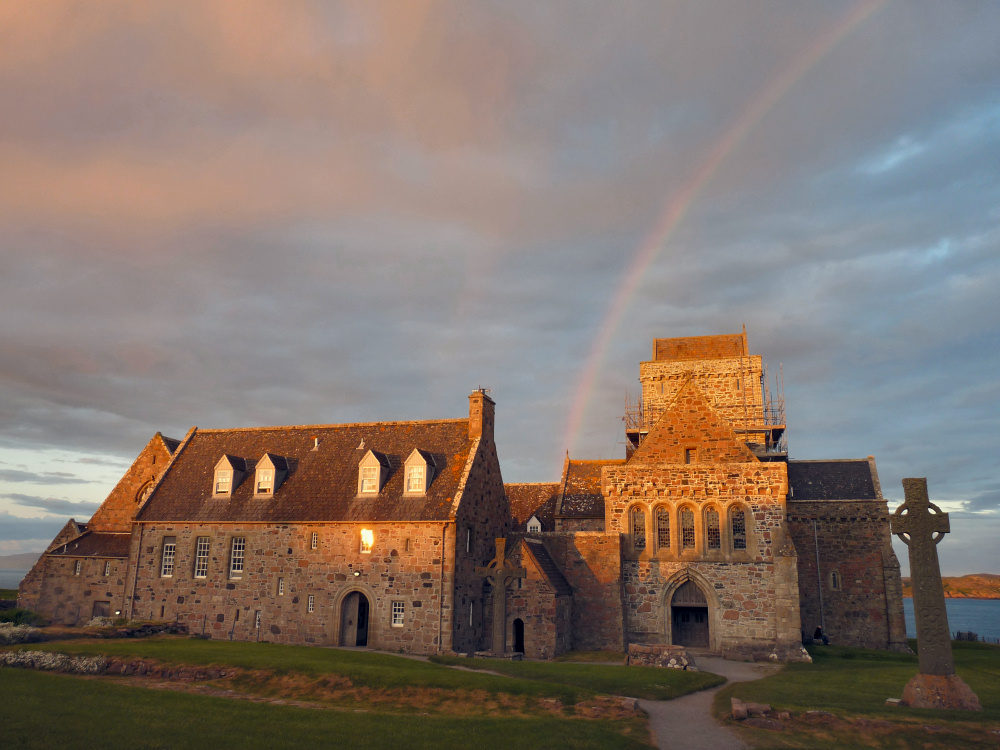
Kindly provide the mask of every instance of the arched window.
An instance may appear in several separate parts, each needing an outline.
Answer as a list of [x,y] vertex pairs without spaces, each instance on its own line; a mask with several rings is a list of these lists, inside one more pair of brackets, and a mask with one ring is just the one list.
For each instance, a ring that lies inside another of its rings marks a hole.
[[669,510],[663,506],[656,509],[656,527],[657,549],[670,549],[670,523]]
[[835,570],[830,572],[830,589],[834,591],[839,591],[842,587],[842,582],[841,577],[838,571]]
[[717,550],[721,549],[721,536],[720,515],[716,509],[710,508],[706,513],[707,548],[710,550]]
[[694,515],[693,511],[689,508],[684,508],[681,512],[681,523],[682,549],[695,549],[695,538]]
[[640,550],[645,549],[646,543],[645,514],[641,508],[635,507],[630,512],[630,524],[633,543],[635,549]]
[[747,549],[746,527],[745,512],[739,508],[735,508],[730,511],[731,537],[734,551]]

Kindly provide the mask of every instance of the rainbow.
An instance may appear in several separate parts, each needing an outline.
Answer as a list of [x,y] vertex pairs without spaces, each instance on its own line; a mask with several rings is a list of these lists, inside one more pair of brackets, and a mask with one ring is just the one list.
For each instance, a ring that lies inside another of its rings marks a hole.
[[596,336],[582,373],[578,381],[567,422],[564,446],[569,450],[574,449],[606,351],[644,274],[705,187],[721,166],[756,127],[770,110],[825,56],[843,39],[889,0],[869,0],[858,4],[752,98],[729,129],[715,145],[687,182],[668,200],[654,228],[638,248],[617,287]]

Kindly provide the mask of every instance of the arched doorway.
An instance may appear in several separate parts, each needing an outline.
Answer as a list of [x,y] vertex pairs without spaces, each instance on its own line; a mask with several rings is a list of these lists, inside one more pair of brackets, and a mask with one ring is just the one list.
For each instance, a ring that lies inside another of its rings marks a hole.
[[369,619],[370,605],[368,598],[361,592],[355,591],[346,596],[341,605],[341,635],[340,644],[344,646],[367,646],[368,642]]
[[522,619],[518,618],[513,621],[513,627],[514,653],[525,653],[524,642],[524,623]]
[[672,644],[677,645],[707,648],[710,642],[708,610],[708,603],[702,590],[694,581],[688,580],[674,592],[671,602],[671,618]]

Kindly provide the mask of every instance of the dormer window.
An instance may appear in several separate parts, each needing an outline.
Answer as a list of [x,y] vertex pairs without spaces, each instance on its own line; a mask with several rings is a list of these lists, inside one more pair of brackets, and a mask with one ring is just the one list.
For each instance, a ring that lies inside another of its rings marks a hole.
[[378,495],[388,477],[389,463],[387,457],[380,453],[369,450],[359,464],[358,495]]
[[404,463],[405,478],[404,495],[425,495],[434,474],[435,463],[431,454],[418,449],[414,449]]
[[267,452],[256,464],[254,486],[255,490],[254,497],[259,498],[272,496],[277,491],[287,472],[287,463],[284,458]]
[[534,514],[528,521],[526,527],[528,533],[540,533],[542,530],[542,526],[540,521]]
[[226,454],[217,463],[214,470],[213,495],[217,497],[230,497],[242,480],[246,472],[246,465],[243,459]]

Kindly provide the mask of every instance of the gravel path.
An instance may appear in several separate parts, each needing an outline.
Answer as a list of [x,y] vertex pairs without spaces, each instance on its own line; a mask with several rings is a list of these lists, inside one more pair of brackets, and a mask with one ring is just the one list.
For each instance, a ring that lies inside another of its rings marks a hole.
[[[716,721],[712,716],[711,709],[715,693],[723,686],[687,695],[671,701],[654,701],[640,700],[639,704],[649,715],[654,740],[660,749],[681,750],[743,750],[747,747],[736,735]],[[781,667],[771,664],[728,661],[717,657],[695,655],[699,669],[726,677],[729,682],[751,681],[765,677]]]

